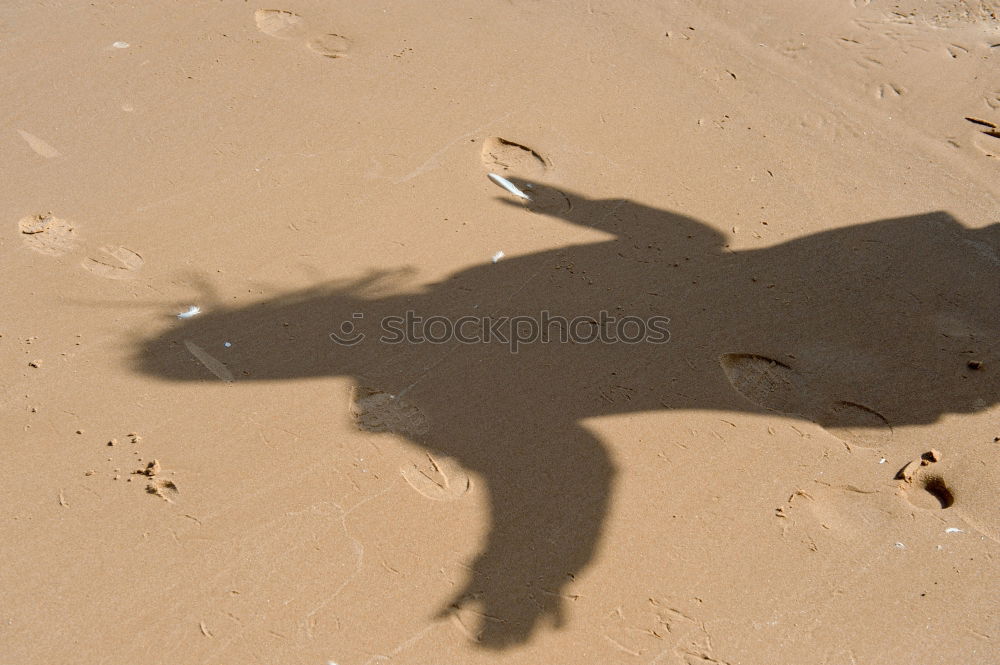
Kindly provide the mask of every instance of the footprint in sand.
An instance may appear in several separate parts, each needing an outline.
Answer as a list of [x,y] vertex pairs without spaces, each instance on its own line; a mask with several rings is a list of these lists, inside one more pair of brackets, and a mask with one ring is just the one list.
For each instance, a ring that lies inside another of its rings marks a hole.
[[412,488],[425,497],[437,501],[449,501],[459,499],[470,491],[472,486],[471,479],[458,463],[449,458],[436,459],[428,454],[427,463],[421,464],[413,463],[402,467],[400,471],[403,477]]
[[94,274],[109,279],[122,280],[135,278],[138,272],[144,263],[142,257],[136,252],[127,248],[119,246],[120,247],[103,247],[98,250],[106,256],[99,258],[87,257],[82,263],[83,267]]
[[786,414],[805,417],[817,423],[839,439],[860,447],[873,448],[884,444],[892,437],[892,429],[888,421],[874,409],[858,403],[829,397],[810,383],[805,377],[783,362],[760,355],[735,353],[722,355],[720,363],[732,387],[751,402],[766,409]]
[[833,435],[852,444],[867,448],[876,448],[888,442],[892,435],[892,427],[886,418],[876,411],[864,405],[846,401],[835,401],[814,417],[807,415]]
[[257,28],[263,33],[276,38],[287,39],[305,36],[307,27],[304,19],[295,13],[289,11],[270,9],[257,9],[254,14],[254,18]]
[[[80,240],[73,225],[65,219],[55,217],[51,212],[23,217],[18,224],[21,237],[26,246],[39,253],[51,256],[61,256],[75,251]],[[83,259],[81,264],[84,269],[103,278],[118,280],[134,279],[144,263],[144,259],[137,252],[122,246],[101,247],[90,256]]]
[[807,408],[806,387],[801,376],[784,363],[764,356],[749,354],[734,354],[722,355],[720,362],[729,381],[734,388],[750,401],[767,409],[781,412],[798,414]]
[[325,57],[332,58],[337,58],[344,57],[350,46],[349,40],[341,35],[331,33],[309,39],[306,44],[307,48],[316,53]]
[[484,140],[480,155],[481,161],[486,170],[505,177],[530,196],[528,207],[531,211],[547,214],[561,214],[573,209],[568,197],[561,191],[551,186],[535,187],[551,167],[550,160],[531,147],[500,137],[489,137]]
[[922,474],[905,492],[906,497],[911,504],[918,507],[928,509],[946,509],[952,507],[955,501],[953,491],[943,477],[933,474]]
[[421,436],[429,431],[429,422],[421,410],[402,399],[379,390],[364,388],[356,388],[352,392],[349,410],[356,425],[361,430],[379,433],[392,433],[409,436]]
[[307,49],[319,55],[330,58],[338,58],[345,57],[350,48],[350,40],[342,35],[313,30],[304,18],[290,11],[274,9],[258,9],[254,14],[255,25],[262,33],[278,39],[303,41]]
[[33,215],[22,218],[18,223],[20,233],[23,241],[27,247],[39,253],[54,256],[62,255],[72,250],[78,242],[74,227],[66,220],[53,216],[51,212]]
[[499,137],[489,137],[484,140],[481,153],[482,164],[489,170],[504,175],[508,173],[517,175],[527,178],[540,178],[550,168],[550,162],[537,151],[527,146]]
[[951,507],[955,504],[954,492],[941,473],[930,468],[938,458],[933,452],[924,454],[920,459],[913,460],[907,464],[897,473],[896,477],[900,481],[900,488],[904,497],[914,506],[923,509],[946,509]]
[[[1000,543],[1000,512],[997,508],[994,491],[997,475],[994,468],[982,465],[980,455],[972,455],[969,459],[941,462],[941,455],[938,451],[932,450],[908,463],[896,474],[899,495],[916,508],[929,511],[948,510],[951,516],[964,522],[965,528],[949,528],[948,532],[974,531],[996,543]],[[964,479],[959,490],[953,483],[954,478]]]

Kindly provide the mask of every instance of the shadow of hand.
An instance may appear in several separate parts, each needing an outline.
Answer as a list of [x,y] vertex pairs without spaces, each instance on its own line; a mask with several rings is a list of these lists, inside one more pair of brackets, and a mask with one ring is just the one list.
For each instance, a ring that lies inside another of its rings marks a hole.
[[[489,553],[484,553],[475,562],[471,579],[438,614],[437,618],[454,617],[471,637],[484,648],[499,650],[527,642],[535,629],[546,623],[555,629],[565,625],[564,597],[556,590],[544,588],[543,583],[526,579],[528,575],[512,576],[509,567],[493,565],[494,570],[489,571]],[[530,569],[521,568],[526,573]]]

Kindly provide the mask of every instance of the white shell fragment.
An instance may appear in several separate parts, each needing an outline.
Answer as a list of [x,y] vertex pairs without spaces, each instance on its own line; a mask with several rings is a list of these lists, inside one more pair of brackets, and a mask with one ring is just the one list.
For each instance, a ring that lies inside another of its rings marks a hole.
[[115,48],[120,49],[124,49],[129,47],[130,45],[129,43],[122,41],[116,41],[111,45]]
[[177,314],[177,318],[185,319],[191,318],[201,313],[201,309],[196,306],[191,306],[185,311]]
[[493,173],[489,173],[488,176],[493,182],[515,196],[531,201],[530,197],[522,191],[510,181],[503,177]]
[[502,250],[495,253],[492,258],[492,262],[495,264],[505,256],[505,254]]

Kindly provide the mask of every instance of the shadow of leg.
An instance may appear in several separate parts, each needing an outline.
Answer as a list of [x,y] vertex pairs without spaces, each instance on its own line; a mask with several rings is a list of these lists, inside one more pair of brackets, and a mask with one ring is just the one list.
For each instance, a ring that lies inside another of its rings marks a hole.
[[499,649],[528,640],[540,623],[547,619],[554,626],[562,625],[567,586],[594,556],[608,508],[615,469],[605,449],[587,431],[574,427],[569,431],[551,431],[546,442],[534,440],[511,446],[510,442],[491,441],[494,450],[517,449],[522,454],[506,457],[507,465],[482,472],[489,486],[493,523],[483,552],[474,560],[468,582],[441,615],[455,614],[484,648]]

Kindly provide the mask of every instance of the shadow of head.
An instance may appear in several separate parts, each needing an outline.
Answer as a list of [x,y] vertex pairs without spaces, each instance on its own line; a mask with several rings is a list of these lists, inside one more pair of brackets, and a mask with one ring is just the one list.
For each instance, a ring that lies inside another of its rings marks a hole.
[[[445,614],[467,612],[483,647],[500,648],[526,640],[544,618],[560,624],[568,584],[592,561],[604,521],[616,471],[604,446],[578,424],[585,418],[640,411],[697,409],[766,412],[809,418],[849,444],[885,445],[893,426],[932,423],[945,413],[973,413],[998,401],[997,339],[1000,328],[1000,224],[970,230],[943,212],[848,226],[790,240],[763,225],[747,238],[733,238],[691,218],[624,199],[596,200],[539,184],[516,181],[533,200],[510,205],[608,233],[607,241],[569,246],[469,268],[417,291],[401,292],[382,274],[281,296],[247,306],[209,310],[139,344],[134,358],[137,371],[173,381],[275,381],[341,376],[387,397],[380,404],[402,400],[430,424],[425,431],[396,431],[428,449],[452,457],[482,478],[490,500],[491,524],[486,543]],[[550,340],[536,333],[515,350],[503,336],[484,337],[497,318],[541,317],[543,312],[576,326],[577,334],[603,327],[602,313],[646,322],[654,316],[670,319],[669,341],[560,337],[564,327],[549,328]],[[442,329],[398,326],[410,313],[426,323],[435,316]],[[456,322],[470,316],[466,339],[456,340]],[[388,319],[406,334],[386,341]]]
[[[372,272],[355,280],[326,284],[241,307],[228,307],[221,303],[189,317],[178,315],[178,321],[155,339],[143,344],[133,358],[133,367],[139,372],[173,381],[201,381],[215,377],[226,381],[265,380],[277,381],[315,377],[349,376],[353,373],[357,353],[351,351],[353,337],[369,330],[372,317],[365,321],[365,313],[378,299],[372,294],[393,286],[404,271],[396,272]],[[224,353],[224,362],[205,360]]]

